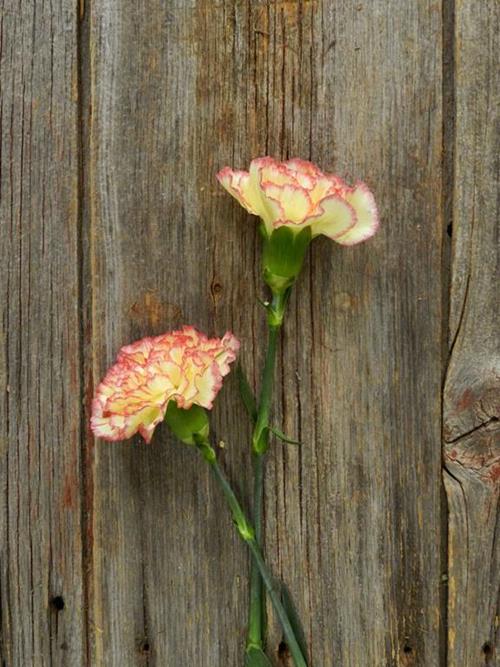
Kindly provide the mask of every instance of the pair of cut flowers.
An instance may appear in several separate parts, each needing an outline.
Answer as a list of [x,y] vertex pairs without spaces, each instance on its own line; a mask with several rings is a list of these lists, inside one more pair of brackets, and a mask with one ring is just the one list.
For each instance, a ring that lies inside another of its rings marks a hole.
[[[92,405],[91,427],[95,435],[106,440],[124,440],[139,432],[146,442],[150,441],[156,426],[164,419],[169,403],[174,402],[179,409],[188,410],[193,404],[209,409],[222,385],[222,379],[229,371],[229,364],[235,360],[240,343],[229,331],[221,338],[209,338],[188,325],[181,330],[141,340],[122,348],[115,363],[98,387]],[[264,234],[270,239],[280,237],[276,252],[269,242],[263,256],[275,254],[269,261],[270,271],[279,271],[283,263],[283,254],[293,255],[293,244],[283,245],[283,234],[276,234],[283,226],[295,239],[306,232],[306,242],[301,244],[300,256],[291,272],[292,278],[283,283],[268,281],[271,286],[278,284],[287,286],[298,274],[308,240],[322,234],[344,245],[352,245],[365,240],[375,233],[380,222],[373,195],[365,184],[360,182],[351,187],[336,175],[324,173],[313,163],[298,159],[279,162],[268,156],[252,160],[248,172],[225,167],[216,175],[220,182],[248,212],[262,217]]]
[[270,664],[263,651],[263,608],[262,581],[265,586],[282,625],[288,648],[297,667],[307,667],[306,653],[287,611],[274,587],[272,575],[266,565],[256,537],[259,533],[263,487],[262,456],[267,448],[269,426],[272,380],[277,331],[281,325],[290,290],[300,272],[308,244],[316,236],[325,235],[343,245],[353,245],[373,236],[378,226],[378,215],[373,195],[365,184],[359,183],[352,188],[337,176],[321,172],[313,163],[297,159],[281,163],[267,157],[253,160],[248,172],[224,168],[218,175],[218,179],[246,210],[262,219],[260,230],[264,238],[262,258],[263,276],[272,293],[272,301],[267,303],[270,341],[267,354],[258,409],[254,411],[255,426],[252,441],[260,462],[256,468],[255,507],[255,528],[250,524],[219,464],[209,440],[209,424],[206,409],[210,409],[239,348],[239,342],[230,331],[221,338],[209,338],[190,326],[161,336],[145,338],[122,348],[116,361],[98,387],[92,406],[91,426],[95,435],[107,440],[124,440],[138,433],[149,443],[157,424],[165,419],[169,427],[182,442],[196,446],[211,467],[226,499],[239,534],[248,545],[254,559],[251,578],[249,624],[245,664],[251,666]]

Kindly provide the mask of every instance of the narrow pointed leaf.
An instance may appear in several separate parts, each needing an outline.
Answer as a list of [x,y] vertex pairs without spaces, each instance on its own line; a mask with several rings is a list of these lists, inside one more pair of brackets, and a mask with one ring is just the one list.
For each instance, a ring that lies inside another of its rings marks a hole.
[[306,636],[298,613],[286,584],[280,581],[280,590],[282,602],[288,616],[291,625],[303,656],[307,656],[308,654]]
[[302,444],[299,441],[292,439],[284,434],[283,432],[276,428],[271,426],[269,426],[269,430],[277,437],[282,441],[285,443],[294,445],[298,445]]
[[257,407],[254,395],[252,390],[241,365],[242,364],[238,364],[236,371],[238,379],[240,394],[246,409],[251,419],[255,422],[257,415]]

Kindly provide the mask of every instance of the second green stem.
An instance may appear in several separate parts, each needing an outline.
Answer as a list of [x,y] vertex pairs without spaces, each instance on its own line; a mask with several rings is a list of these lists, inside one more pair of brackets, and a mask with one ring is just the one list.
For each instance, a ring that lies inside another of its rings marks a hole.
[[248,546],[252,555],[252,559],[259,571],[282,627],[286,641],[296,667],[307,667],[307,663],[302,651],[287,613],[282,603],[279,592],[275,588],[272,575],[265,562],[260,548],[255,537],[255,530],[249,522],[218,462],[214,451],[208,442],[201,440],[196,444],[203,457],[211,467],[215,477],[226,499],[236,527],[241,537]]
[[[268,323],[269,336],[258,406],[257,415],[252,438],[252,444],[254,471],[253,517],[257,545],[261,546],[262,530],[262,517],[264,482],[265,454],[268,448],[269,428],[269,419],[271,407],[273,383],[277,344],[287,299],[287,295],[273,295],[273,301],[269,306]],[[249,619],[247,641],[247,649],[254,647],[262,649],[263,645],[265,606],[264,590],[261,575],[257,564],[253,561],[251,566]]]

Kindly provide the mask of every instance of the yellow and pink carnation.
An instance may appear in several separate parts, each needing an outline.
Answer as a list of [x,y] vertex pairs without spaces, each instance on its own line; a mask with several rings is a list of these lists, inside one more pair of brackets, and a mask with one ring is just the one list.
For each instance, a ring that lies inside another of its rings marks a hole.
[[155,428],[164,418],[169,401],[174,400],[179,408],[188,410],[193,404],[209,409],[222,386],[223,377],[229,372],[231,363],[235,360],[240,343],[230,331],[221,338],[209,338],[189,325],[182,329],[154,337],[147,337],[121,348],[115,364],[111,367],[98,387],[92,404],[91,429],[97,437],[113,441],[126,439],[138,432],[149,444]]
[[365,183],[359,182],[354,186],[350,186],[338,176],[322,172],[317,166],[310,162],[296,158],[281,163],[268,156],[252,160],[248,172],[225,167],[217,175],[218,180],[229,193],[250,213],[258,216],[263,220],[266,231],[269,237],[274,230],[284,225],[296,232],[310,226],[312,238],[322,234],[343,245],[354,245],[371,237],[379,227],[379,216],[373,195]]

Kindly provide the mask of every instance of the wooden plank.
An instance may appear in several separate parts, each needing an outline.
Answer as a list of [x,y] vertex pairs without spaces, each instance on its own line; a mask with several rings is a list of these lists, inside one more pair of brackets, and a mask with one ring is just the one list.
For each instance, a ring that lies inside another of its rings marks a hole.
[[[214,155],[208,149],[207,135],[211,134],[211,90],[205,87],[205,68],[223,67],[223,43],[207,55],[203,27],[205,9],[188,2],[149,2],[147,13],[138,4],[113,1],[93,5],[90,25],[92,62],[91,196],[95,206],[92,216],[93,321],[96,382],[123,343],[144,335],[160,333],[189,322],[208,332],[221,332],[229,327],[241,330],[233,320],[216,321],[216,304],[225,298],[214,270],[214,255],[219,254],[234,266],[231,253],[244,245],[235,227],[229,235],[225,219],[214,220],[211,202],[216,191]],[[240,663],[246,605],[247,556],[232,529],[223,502],[195,452],[171,440],[162,427],[149,448],[140,443],[100,444],[95,447],[93,588],[95,593],[91,617],[94,645],[93,664],[118,665],[148,664],[209,666]],[[241,433],[235,424],[245,419],[241,409],[235,414],[229,407],[235,383],[217,402],[217,420],[233,422],[229,434]],[[238,478],[248,465],[239,463],[235,444],[232,455]],[[216,14],[222,20],[222,7]]]
[[448,664],[453,667],[467,665],[498,664],[498,630],[500,570],[499,527],[500,434],[498,419],[500,414],[499,317],[500,310],[498,260],[499,247],[498,158],[500,146],[498,131],[500,78],[497,63],[500,46],[500,6],[493,0],[480,3],[465,1],[457,4],[455,20],[456,55],[455,68],[456,139],[454,148],[455,182],[453,197],[453,230],[452,284],[450,307],[450,340],[451,354],[444,394],[445,480],[449,506]]
[[[266,497],[267,551],[274,570],[288,581],[306,625],[313,665],[435,665],[440,659],[441,516],[440,512],[441,256],[441,4],[433,1],[316,2],[151,1],[145,13],[138,4],[112,0],[92,6],[91,33],[93,114],[91,138],[94,379],[98,380],[122,344],[141,335],[162,332],[184,321],[220,334],[229,326],[243,341],[242,357],[254,380],[261,365],[262,315],[254,299],[259,269],[256,226],[217,186],[213,175],[224,163],[243,167],[257,154],[310,156],[326,168],[366,179],[375,190],[384,222],[379,237],[362,248],[344,249],[316,241],[305,274],[290,307],[279,374],[283,409],[277,417],[305,443],[299,450],[276,446],[271,457]],[[162,429],[153,444],[96,445],[94,465],[93,663],[110,665],[139,664],[240,665],[247,603],[247,556],[231,531],[221,499],[191,451],[174,444]],[[228,443],[222,459],[248,499],[248,423],[234,401],[234,378],[217,402],[217,431]],[[277,626],[271,625],[270,652],[284,665]]]
[[0,246],[5,254],[0,267],[2,326],[0,353],[0,582],[1,616],[0,662],[8,667],[84,664],[86,650],[82,571],[80,427],[81,397],[80,368],[79,296],[78,109],[77,16],[75,1],[43,2],[12,2],[7,0],[0,3],[1,112]]
[[[441,269],[441,16],[438,2],[327,2],[278,5],[261,30],[271,33],[269,49],[278,56],[269,68],[275,78],[269,93],[269,117],[275,121],[269,152],[309,155],[326,168],[366,180],[374,190],[381,209],[382,225],[379,235],[364,246],[346,249],[324,241],[315,243],[310,256],[309,278],[300,284],[285,337],[282,368],[285,429],[305,443],[299,450],[279,448],[268,486],[268,542],[278,570],[288,579],[306,622],[314,665],[438,665],[442,657],[440,601],[441,548],[440,473],[441,298],[439,292]],[[284,117],[280,116],[281,89],[285,93]]]

